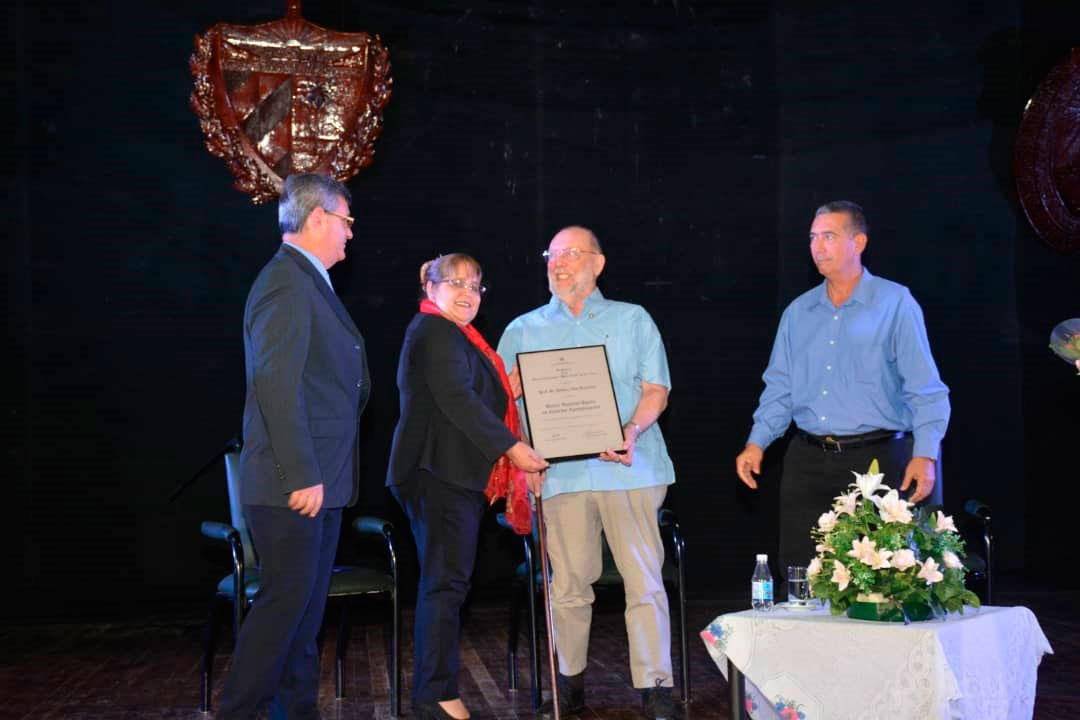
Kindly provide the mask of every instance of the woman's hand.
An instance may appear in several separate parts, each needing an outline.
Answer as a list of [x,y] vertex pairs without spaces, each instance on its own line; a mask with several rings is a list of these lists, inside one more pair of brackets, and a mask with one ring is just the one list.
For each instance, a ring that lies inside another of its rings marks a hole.
[[507,451],[506,455],[515,466],[528,473],[535,473],[545,469],[550,465],[532,448],[523,442],[519,441]]
[[528,488],[533,495],[539,497],[541,496],[543,482],[546,478],[546,471],[542,471],[537,473],[526,473],[526,480]]

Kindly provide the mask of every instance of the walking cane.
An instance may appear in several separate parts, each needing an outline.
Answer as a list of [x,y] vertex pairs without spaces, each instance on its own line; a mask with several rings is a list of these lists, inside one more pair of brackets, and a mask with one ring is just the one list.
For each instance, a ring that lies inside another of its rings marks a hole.
[[548,650],[548,655],[551,678],[551,691],[554,720],[560,720],[560,714],[557,677],[553,635],[553,619],[549,591],[549,583],[548,558],[546,550],[546,534],[543,516],[542,500],[540,495],[535,495],[539,542],[539,552],[541,560],[543,600]]

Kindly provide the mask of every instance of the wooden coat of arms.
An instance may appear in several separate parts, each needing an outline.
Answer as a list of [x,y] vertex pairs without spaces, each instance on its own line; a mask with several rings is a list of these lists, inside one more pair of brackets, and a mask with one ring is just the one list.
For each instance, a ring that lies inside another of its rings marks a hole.
[[1059,250],[1080,252],[1080,48],[1076,48],[1063,61],[1051,70],[1027,105],[1019,128],[1014,157],[1014,162],[1019,200],[1032,227],[1047,244]]
[[324,172],[344,182],[373,161],[373,144],[381,129],[383,109],[389,98],[392,84],[388,54],[378,38],[367,33],[338,33],[313,24],[300,17],[300,0],[289,0],[285,19],[249,27],[219,23],[195,38],[195,49],[189,63],[196,84],[189,99],[205,136],[205,145],[212,154],[223,158],[236,178],[235,187],[259,203],[278,197],[285,177],[296,172]]

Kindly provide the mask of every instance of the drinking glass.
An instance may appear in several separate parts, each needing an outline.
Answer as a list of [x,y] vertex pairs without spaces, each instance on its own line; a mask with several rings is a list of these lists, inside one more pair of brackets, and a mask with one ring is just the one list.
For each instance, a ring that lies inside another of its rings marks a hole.
[[810,586],[807,574],[807,568],[803,566],[788,566],[787,571],[788,603],[794,605],[808,605],[810,600]]

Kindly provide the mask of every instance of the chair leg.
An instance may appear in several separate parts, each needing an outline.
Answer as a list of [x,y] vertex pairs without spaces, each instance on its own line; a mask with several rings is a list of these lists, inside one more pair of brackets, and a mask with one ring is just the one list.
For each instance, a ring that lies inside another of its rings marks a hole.
[[516,662],[516,654],[518,646],[518,637],[520,630],[521,598],[521,589],[515,584],[511,592],[510,612],[508,632],[507,653],[508,689],[513,690],[518,690],[518,676]]
[[391,699],[390,716],[397,719],[400,713],[401,676],[400,659],[400,610],[397,590],[395,585],[395,589],[392,593],[392,622],[391,655]]
[[204,632],[204,642],[200,688],[200,712],[207,715],[211,710],[212,669],[216,646],[217,630],[216,632],[218,599],[215,595],[211,600],[207,623]]
[[245,590],[241,588],[239,589],[234,589],[233,598],[233,615],[232,620],[234,636],[233,639],[235,647],[239,637],[240,628],[247,611],[245,604]]
[[531,689],[533,708],[538,709],[542,701],[541,680],[542,673],[539,646],[538,617],[536,597],[538,591],[535,580],[535,573],[530,570],[530,577],[528,593],[529,619],[529,653],[531,680]]
[[683,704],[688,704],[690,700],[690,691],[691,683],[690,676],[687,619],[685,586],[683,580],[683,570],[680,565],[679,572],[678,595],[679,607],[681,643],[682,699]]
[[351,631],[348,612],[349,597],[341,598],[341,603],[335,661],[335,698],[339,700],[345,697],[344,683],[345,675],[345,662],[350,631]]

